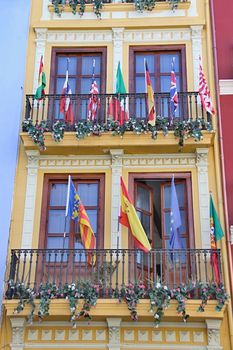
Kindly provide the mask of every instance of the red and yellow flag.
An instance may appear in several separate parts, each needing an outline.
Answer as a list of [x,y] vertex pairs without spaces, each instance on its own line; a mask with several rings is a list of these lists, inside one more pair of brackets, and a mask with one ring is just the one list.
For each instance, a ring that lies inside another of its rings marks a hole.
[[148,119],[148,124],[152,125],[150,126],[155,126],[156,119],[155,108],[154,97],[154,93],[151,82],[150,78],[150,74],[148,68],[146,60],[144,61],[145,65],[145,82],[147,98]]
[[151,247],[149,241],[140,221],[132,202],[131,198],[130,198],[123,180],[121,176],[121,204],[120,223],[130,229],[133,236],[136,248],[143,250],[145,252],[151,251]]

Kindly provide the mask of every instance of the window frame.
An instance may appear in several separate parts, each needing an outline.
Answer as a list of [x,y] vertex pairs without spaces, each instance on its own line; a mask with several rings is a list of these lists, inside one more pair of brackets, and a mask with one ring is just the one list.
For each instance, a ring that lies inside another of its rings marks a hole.
[[[136,88],[135,85],[136,68],[135,65],[135,54],[143,52],[149,53],[153,52],[158,53],[167,52],[171,52],[173,51],[177,53],[178,51],[180,54],[181,59],[180,62],[180,69],[181,73],[180,74],[181,80],[180,91],[183,92],[187,91],[187,87],[186,66],[186,49],[185,45],[152,45],[144,46],[146,45],[142,46],[130,46],[129,49],[129,93],[135,93]],[[169,93],[169,87],[168,89],[167,93],[168,91]]]
[[[44,177],[42,198],[41,213],[40,225],[39,236],[39,243],[38,245],[39,249],[47,249],[46,245],[48,234],[48,215],[50,195],[50,187],[52,182],[56,183],[61,183],[68,182],[68,174],[45,174]],[[105,199],[104,201],[105,193],[105,174],[103,173],[88,174],[71,174],[73,182],[79,181],[90,181],[97,180],[99,183],[99,189],[98,206],[99,208],[97,224],[98,239],[96,248],[101,250],[104,246],[104,221]],[[72,223],[73,235],[75,235],[75,223],[70,222]]]
[[[193,208],[192,191],[191,172],[180,172],[172,173],[174,172],[166,173],[139,173],[128,173],[128,190],[134,204],[135,206],[135,182],[142,179],[149,180],[155,180],[157,179],[162,181],[163,180],[171,179],[174,174],[175,180],[185,180],[186,184],[187,212],[187,226],[188,236],[187,234],[189,244],[188,248],[191,249],[195,248],[194,226],[193,219]],[[134,247],[132,235],[129,235],[128,243],[128,247]],[[161,214],[161,220],[163,219],[162,212]],[[162,197],[161,202],[162,204]],[[162,221],[161,224],[162,226]]]
[[80,48],[74,47],[54,47],[52,48],[51,59],[50,80],[49,87],[49,94],[56,94],[57,62],[57,55],[60,54],[68,55],[79,54],[85,55],[86,54],[96,53],[101,54],[102,59],[101,60],[100,72],[101,80],[101,85],[99,88],[99,93],[101,94],[105,94],[106,90],[106,78],[107,56],[107,48],[105,47],[78,47]]

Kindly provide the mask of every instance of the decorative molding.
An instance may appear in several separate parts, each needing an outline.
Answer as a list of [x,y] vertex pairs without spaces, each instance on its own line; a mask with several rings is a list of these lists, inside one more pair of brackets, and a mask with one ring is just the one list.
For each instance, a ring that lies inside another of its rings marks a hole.
[[45,49],[47,37],[48,28],[35,28],[36,37],[35,41],[36,45],[35,62],[34,75],[33,89],[33,93],[35,93],[38,86],[38,75],[40,63],[41,56],[43,56],[44,58],[45,53]]
[[26,194],[24,211],[23,230],[21,246],[21,249],[31,249],[32,247],[33,224],[34,220],[35,204],[36,196],[37,176],[39,164],[39,151],[35,150],[30,150],[26,152],[28,158],[27,173],[27,177]]
[[233,95],[233,79],[226,79],[222,80],[219,80],[219,85],[220,95]]
[[111,350],[120,350],[120,332],[121,322],[121,318],[107,318],[107,321],[109,333],[109,340],[108,349]]
[[209,220],[209,194],[208,171],[208,149],[204,148],[196,148],[196,162],[198,181],[199,208],[200,220],[200,225],[202,245],[201,247],[204,249],[210,249],[210,243]]
[[128,156],[126,154],[123,158],[123,166],[126,167],[132,167],[136,166],[149,167],[169,168],[174,167],[195,167],[195,155],[193,154],[153,154],[145,155],[136,155]]
[[24,340],[25,322],[25,318],[19,317],[15,318],[10,318],[12,330],[12,337],[11,346],[11,350],[23,350],[24,348]]
[[191,38],[191,33],[189,28],[171,28],[169,29],[149,29],[133,30],[129,30],[125,29],[124,34],[124,42],[128,42],[132,43],[143,42],[143,43],[150,42],[166,42],[189,41]]
[[112,29],[113,37],[113,90],[111,91],[115,91],[116,88],[115,87],[116,82],[115,79],[117,70],[118,62],[120,62],[122,67],[123,46],[124,32],[124,28],[114,28]]
[[[112,172],[112,191],[111,196],[112,194],[111,203],[111,246],[112,250],[117,248],[118,225],[118,220],[120,204],[120,177],[122,174],[123,161],[122,163],[123,153],[124,153],[122,149],[111,149],[109,152],[111,156],[111,160],[112,164],[111,166]],[[119,234],[119,249],[121,246],[121,234]]]
[[40,155],[39,165],[41,169],[57,169],[55,168],[64,169],[62,168],[67,169],[68,166],[70,170],[71,169],[80,169],[78,168],[87,169],[94,167],[100,168],[100,169],[104,168],[108,168],[111,164],[111,160],[110,156],[55,156],[46,156]]
[[193,64],[193,68],[194,86],[194,90],[197,91],[198,91],[199,83],[199,56],[202,56],[202,34],[203,26],[191,26],[191,34],[192,46]]
[[207,350],[221,350],[223,349],[221,345],[220,347],[220,334],[221,320],[219,320],[205,319],[206,323],[208,335],[208,343]]

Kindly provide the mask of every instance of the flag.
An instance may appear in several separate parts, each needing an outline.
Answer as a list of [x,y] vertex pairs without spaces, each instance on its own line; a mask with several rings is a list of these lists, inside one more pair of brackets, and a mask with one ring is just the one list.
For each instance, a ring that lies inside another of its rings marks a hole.
[[183,246],[179,230],[182,224],[181,219],[180,213],[178,200],[174,181],[174,176],[172,177],[171,186],[171,202],[170,206],[171,210],[170,213],[170,238],[169,245],[171,250],[178,249],[183,249]]
[[38,82],[38,87],[35,94],[35,99],[40,100],[42,99],[45,94],[46,80],[45,74],[43,68],[43,56],[41,56],[39,69]]
[[171,113],[170,120],[170,125],[172,125],[173,121],[174,116],[175,118],[175,113],[177,109],[178,105],[178,97],[176,81],[175,70],[174,66],[175,60],[175,58],[173,57],[171,65],[171,77],[170,94],[170,109]]
[[146,59],[144,60],[145,70],[145,87],[147,104],[148,118],[148,124],[152,125],[150,126],[155,126],[156,117],[155,112],[155,111],[154,92],[151,84],[150,75],[148,68]]
[[215,111],[212,102],[209,89],[207,83],[203,70],[201,59],[201,57],[199,57],[199,94],[201,101],[203,107],[205,111],[213,115],[215,114]]
[[121,176],[121,204],[120,217],[119,222],[123,225],[130,229],[134,239],[135,245],[137,248],[142,250],[145,252],[151,251],[151,247],[149,241],[140,221],[132,202],[131,198],[130,198],[125,185]]
[[[224,235],[223,231],[218,218],[214,205],[213,200],[211,194],[210,197],[210,233],[211,249],[216,250],[217,246],[216,242],[221,239]],[[219,267],[218,256],[216,252],[211,253],[211,258],[216,282],[219,283],[220,281],[220,274]]]
[[68,78],[68,62],[67,60],[67,65],[66,76],[65,80],[61,94],[62,95],[60,101],[60,116],[61,114],[67,123],[73,124],[74,122],[74,112],[72,102],[70,96],[72,93],[71,89],[69,85]]
[[[80,228],[81,240],[83,245],[85,249],[96,249],[96,239],[89,219],[84,206],[81,201],[77,193],[71,178],[69,175],[68,185],[67,198],[66,207],[66,211],[65,215],[71,218],[79,223]],[[92,255],[88,253],[88,263],[92,264]],[[93,263],[95,263],[95,257],[93,254]]]
[[98,110],[100,106],[100,99],[98,96],[99,92],[97,84],[95,77],[95,61],[93,58],[93,67],[92,82],[90,90],[90,95],[88,103],[88,119],[93,121],[96,120]]
[[110,101],[109,108],[109,114],[115,121],[119,121],[120,126],[121,125],[126,121],[129,119],[128,104],[128,98],[125,96],[121,96],[126,94],[126,90],[123,78],[122,72],[120,66],[120,62],[118,62],[117,72],[116,77],[116,91],[115,93],[120,97],[112,97]]

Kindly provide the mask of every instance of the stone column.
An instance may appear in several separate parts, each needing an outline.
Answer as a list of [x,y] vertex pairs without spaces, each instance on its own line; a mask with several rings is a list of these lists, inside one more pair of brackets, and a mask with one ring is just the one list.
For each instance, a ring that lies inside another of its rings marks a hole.
[[206,348],[208,350],[222,350],[223,348],[224,347],[220,346],[220,334],[221,320],[218,320],[206,319],[207,332],[208,336],[208,344]]
[[39,151],[35,150],[30,150],[26,152],[28,158],[27,173],[27,178],[26,193],[24,213],[23,230],[21,248],[24,249],[31,249],[32,247],[33,227],[34,221],[36,194],[37,178],[39,162]]
[[122,60],[123,48],[123,44],[124,28],[114,28],[112,29],[113,33],[113,92],[115,92],[116,84],[116,83],[115,79],[117,70],[118,62],[120,61],[122,67]]
[[24,348],[24,332],[25,318],[19,317],[13,317],[15,318],[10,318],[12,330],[12,335],[11,350],[23,350]]
[[[120,207],[120,177],[122,174],[122,162],[123,150],[121,149],[113,149],[109,151],[112,158],[112,166],[111,164],[112,172],[112,187],[111,208],[111,249],[116,249],[117,247],[117,243],[118,223],[118,219]],[[119,248],[121,248],[121,235],[119,235]]]
[[199,201],[200,223],[201,230],[202,248],[205,249],[210,249],[210,235],[209,212],[209,195],[208,172],[208,149],[202,148],[196,148],[196,164],[198,176],[198,189]]
[[191,26],[191,32],[192,48],[193,64],[194,84],[194,90],[197,91],[198,91],[199,85],[199,56],[202,56],[202,32],[203,26]]
[[107,321],[109,333],[109,340],[108,349],[111,350],[120,350],[120,332],[121,318],[107,318]]
[[35,93],[38,86],[38,77],[41,55],[44,59],[46,41],[47,37],[47,28],[35,28],[36,36],[35,42],[36,44],[35,64],[34,73],[33,92],[34,93]]

